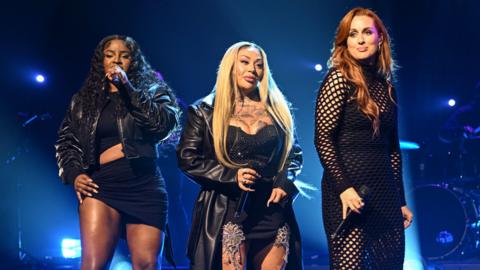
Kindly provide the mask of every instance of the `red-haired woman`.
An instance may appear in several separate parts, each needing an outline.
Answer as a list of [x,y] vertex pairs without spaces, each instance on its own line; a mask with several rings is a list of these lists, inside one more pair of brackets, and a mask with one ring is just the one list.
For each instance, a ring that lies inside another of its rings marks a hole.
[[[411,224],[413,215],[406,205],[402,180],[401,159],[398,137],[396,96],[391,81],[395,66],[391,55],[390,42],[385,26],[377,15],[369,9],[355,8],[348,12],[341,21],[338,27],[329,64],[330,69],[321,86],[316,104],[315,143],[324,171],[322,182],[322,193],[324,226],[328,237],[331,269],[402,269],[403,265],[405,244],[404,231]],[[344,229],[334,234],[341,221],[346,217],[348,210],[353,212]],[[368,186],[368,201],[364,202],[359,194],[361,186]]]

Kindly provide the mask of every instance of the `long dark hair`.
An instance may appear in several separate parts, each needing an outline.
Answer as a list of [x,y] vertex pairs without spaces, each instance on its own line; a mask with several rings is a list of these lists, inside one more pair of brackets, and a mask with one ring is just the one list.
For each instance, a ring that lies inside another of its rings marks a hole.
[[79,103],[82,108],[84,118],[93,120],[97,110],[103,103],[106,96],[106,92],[107,82],[105,76],[105,72],[103,64],[104,54],[104,49],[114,40],[121,40],[125,42],[126,47],[130,50],[131,56],[131,63],[127,72],[127,76],[134,87],[139,90],[146,91],[154,86],[158,86],[161,90],[166,90],[175,102],[175,97],[171,90],[163,80],[162,81],[146,60],[137,42],[130,37],[121,35],[111,35],[102,39],[96,47],[94,54],[91,60],[91,66],[87,78],[78,93]]

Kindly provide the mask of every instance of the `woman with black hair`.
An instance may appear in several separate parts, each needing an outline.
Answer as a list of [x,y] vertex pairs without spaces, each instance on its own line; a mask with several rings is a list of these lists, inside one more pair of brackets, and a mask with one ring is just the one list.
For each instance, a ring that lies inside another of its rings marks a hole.
[[104,269],[111,259],[120,234],[127,240],[134,269],[157,269],[158,265],[157,257],[161,254],[163,245],[163,236],[166,229],[168,201],[164,181],[155,163],[157,156],[156,145],[163,140],[167,139],[178,126],[179,110],[175,97],[168,85],[159,78],[145,59],[137,43],[131,37],[113,35],[105,38],[99,43],[95,51],[88,76],[80,91],[74,95],[58,133],[59,137],[55,146],[60,178],[66,184],[73,184],[79,203],[79,213],[82,248],[82,269]]

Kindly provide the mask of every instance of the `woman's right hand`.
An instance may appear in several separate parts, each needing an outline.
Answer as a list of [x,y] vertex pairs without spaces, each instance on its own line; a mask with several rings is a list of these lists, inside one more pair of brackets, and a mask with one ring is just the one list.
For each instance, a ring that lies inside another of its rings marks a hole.
[[127,76],[125,71],[117,64],[113,64],[104,72],[106,72],[105,77],[107,77],[112,83],[114,80],[114,76],[115,76],[120,80],[122,84],[124,84],[128,82],[128,76]]
[[255,170],[248,168],[241,168],[237,170],[237,175],[236,177],[237,183],[240,189],[249,192],[253,191],[255,190],[248,187],[248,186],[252,184],[253,184],[256,179],[261,177]]
[[82,202],[83,204],[83,196],[87,196],[91,197],[92,196],[91,192],[98,193],[97,188],[98,190],[99,186],[93,182],[93,181],[88,175],[84,174],[80,174],[75,178],[74,183],[74,188],[76,192],[77,197],[81,205]]
[[340,194],[340,198],[342,203],[342,218],[345,219],[349,208],[356,213],[359,214],[364,205],[364,203],[362,199],[358,194],[353,187],[347,189]]

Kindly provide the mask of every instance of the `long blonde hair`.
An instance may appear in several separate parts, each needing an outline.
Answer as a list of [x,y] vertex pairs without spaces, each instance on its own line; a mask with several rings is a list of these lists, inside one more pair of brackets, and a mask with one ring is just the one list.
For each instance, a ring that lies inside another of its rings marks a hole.
[[293,143],[294,137],[293,133],[294,127],[293,119],[289,109],[288,102],[276,84],[270,72],[266,55],[263,49],[259,46],[250,42],[239,42],[232,45],[226,52],[221,61],[218,69],[216,83],[214,89],[215,97],[213,113],[213,139],[215,154],[220,163],[230,168],[238,168],[246,164],[237,164],[230,159],[226,146],[228,128],[230,120],[233,114],[235,99],[240,93],[237,85],[232,74],[236,67],[236,62],[240,49],[248,47],[252,47],[258,49],[262,57],[264,69],[264,73],[258,86],[259,90],[260,100],[264,105],[267,111],[272,117],[274,121],[278,124],[285,134],[283,151],[280,164],[281,169],[285,163]]
[[377,53],[376,70],[377,74],[381,75],[387,82],[389,87],[388,89],[391,100],[394,101],[392,97],[392,87],[391,82],[396,65],[392,57],[392,53],[390,45],[391,41],[386,28],[380,18],[372,10],[358,7],[349,11],[341,20],[337,29],[331,56],[328,63],[330,67],[334,67],[338,69],[346,79],[353,83],[356,87],[356,100],[361,111],[369,117],[372,121],[372,125],[374,130],[374,134],[378,134],[380,123],[379,114],[380,114],[378,106],[371,97],[368,90],[367,84],[360,65],[349,53],[347,47],[347,41],[349,34],[351,23],[355,16],[367,16],[373,19],[376,28],[383,39]]

